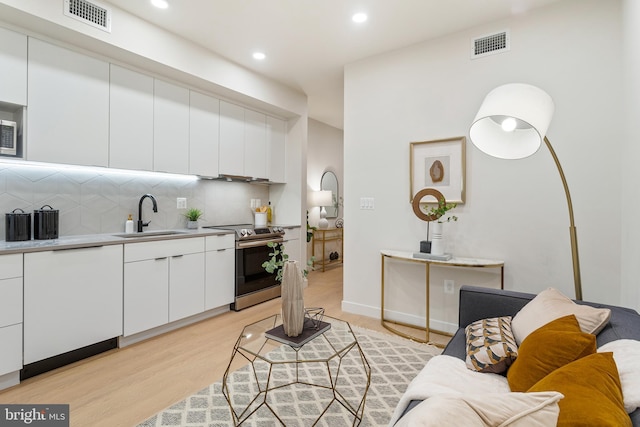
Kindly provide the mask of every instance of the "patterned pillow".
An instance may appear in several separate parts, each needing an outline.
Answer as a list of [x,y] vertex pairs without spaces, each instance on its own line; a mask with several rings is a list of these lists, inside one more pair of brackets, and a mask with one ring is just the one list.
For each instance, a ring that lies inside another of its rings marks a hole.
[[511,316],[483,319],[472,323],[465,328],[467,353],[466,360],[466,364],[469,369],[481,372],[501,373],[506,372],[513,361],[517,358],[518,350],[511,328]]

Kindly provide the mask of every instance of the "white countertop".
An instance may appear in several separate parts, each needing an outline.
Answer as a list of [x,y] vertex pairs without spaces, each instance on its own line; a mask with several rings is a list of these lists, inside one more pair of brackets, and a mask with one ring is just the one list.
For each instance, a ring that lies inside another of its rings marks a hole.
[[[57,239],[18,241],[14,242],[0,241],[0,255],[6,254],[34,252],[50,250],[70,249],[97,246],[164,240],[175,239],[180,239],[213,235],[234,234],[233,230],[207,229],[200,228],[198,229],[154,230],[150,230],[140,233],[132,233],[132,237],[119,237],[125,233],[117,233],[119,232],[100,234],[65,236]],[[165,231],[168,232],[178,232],[174,234],[157,235]]]
[[504,265],[504,261],[495,259],[469,258],[453,256],[450,260],[440,260],[419,258],[413,257],[413,252],[392,250],[384,249],[380,251],[382,255],[390,257],[415,261],[436,264],[475,267],[485,267],[494,266],[498,267]]

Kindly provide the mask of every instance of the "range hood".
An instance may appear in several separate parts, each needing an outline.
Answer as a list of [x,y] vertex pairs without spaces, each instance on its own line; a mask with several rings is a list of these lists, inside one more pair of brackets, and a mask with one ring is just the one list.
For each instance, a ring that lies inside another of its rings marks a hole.
[[236,175],[226,174],[220,174],[216,177],[204,176],[199,176],[200,179],[215,180],[231,182],[240,182],[253,183],[268,184],[271,182],[266,178],[258,178],[247,176]]

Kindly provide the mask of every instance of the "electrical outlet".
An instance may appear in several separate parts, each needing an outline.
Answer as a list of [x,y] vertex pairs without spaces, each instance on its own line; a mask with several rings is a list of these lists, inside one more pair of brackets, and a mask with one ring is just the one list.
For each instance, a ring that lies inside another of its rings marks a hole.
[[454,292],[455,284],[454,280],[444,280],[444,293],[447,294],[453,294]]
[[186,209],[187,207],[187,199],[178,197],[177,200],[177,209]]

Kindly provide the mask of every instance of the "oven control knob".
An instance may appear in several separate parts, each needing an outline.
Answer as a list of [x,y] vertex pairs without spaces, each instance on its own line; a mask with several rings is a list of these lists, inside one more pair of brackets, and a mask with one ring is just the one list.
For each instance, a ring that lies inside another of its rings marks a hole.
[[282,227],[276,227],[276,230],[274,231],[281,233],[285,232],[284,231]]
[[246,234],[250,236],[251,235],[255,232],[251,229],[247,229],[246,232]]
[[240,235],[243,237],[247,235],[247,229],[241,229],[240,231]]

